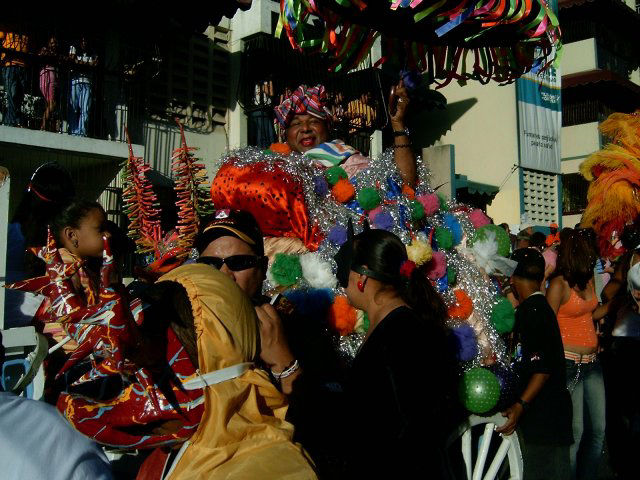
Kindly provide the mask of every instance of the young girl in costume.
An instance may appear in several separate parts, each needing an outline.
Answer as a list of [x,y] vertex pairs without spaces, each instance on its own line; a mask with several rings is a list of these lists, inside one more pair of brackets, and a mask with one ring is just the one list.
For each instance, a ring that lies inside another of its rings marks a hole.
[[[76,293],[81,295],[86,306],[95,305],[97,297],[98,271],[89,264],[102,257],[103,247],[103,236],[110,237],[105,211],[99,203],[90,201],[73,201],[61,210],[51,221],[50,229],[64,263],[79,263],[79,267],[76,273],[71,277]],[[65,339],[66,333],[59,323],[46,323],[44,333],[52,336],[57,343]],[[64,345],[65,351],[73,351],[76,347],[75,342],[70,341]]]

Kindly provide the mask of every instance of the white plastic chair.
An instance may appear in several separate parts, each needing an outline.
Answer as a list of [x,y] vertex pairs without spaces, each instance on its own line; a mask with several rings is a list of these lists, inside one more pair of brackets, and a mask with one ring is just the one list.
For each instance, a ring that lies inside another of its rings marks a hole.
[[[504,424],[507,419],[498,413],[490,417],[483,417],[472,415],[450,436],[450,445],[460,438],[463,459],[465,464],[467,480],[494,480],[498,474],[503,464],[507,461],[509,472],[508,480],[523,480],[523,463],[519,441],[516,432],[506,437],[494,432],[495,428]],[[473,449],[472,440],[473,432],[483,428],[483,432],[478,442],[477,449]],[[500,443],[492,458],[488,458],[494,438]]]

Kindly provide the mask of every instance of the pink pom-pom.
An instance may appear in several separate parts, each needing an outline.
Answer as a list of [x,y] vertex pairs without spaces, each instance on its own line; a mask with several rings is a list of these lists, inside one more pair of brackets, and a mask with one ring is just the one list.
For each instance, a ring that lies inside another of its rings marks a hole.
[[379,206],[373,209],[368,212],[369,220],[371,223],[375,223],[374,222],[376,215],[383,212],[383,210],[382,206]]
[[416,199],[421,203],[424,208],[426,216],[431,216],[439,210],[440,205],[439,200],[436,194],[425,194],[416,196]]
[[440,278],[444,277],[447,271],[447,262],[444,253],[440,252],[434,252],[431,261],[427,265],[427,277],[432,280],[436,280]]
[[469,213],[469,218],[471,222],[476,229],[482,227],[491,223],[490,219],[486,216],[482,210],[478,209],[474,209]]

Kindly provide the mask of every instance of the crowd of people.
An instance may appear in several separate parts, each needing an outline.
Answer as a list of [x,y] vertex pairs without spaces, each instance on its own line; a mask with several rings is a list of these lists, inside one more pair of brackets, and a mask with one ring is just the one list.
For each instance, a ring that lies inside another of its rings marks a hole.
[[[139,467],[138,478],[464,478],[463,458],[450,444],[450,434],[466,415],[458,398],[459,363],[446,324],[448,309],[436,286],[412,260],[400,237],[382,228],[365,228],[356,235],[352,223],[335,257],[336,277],[350,304],[364,314],[368,327],[351,364],[339,355],[327,325],[311,322],[286,297],[263,295],[269,261],[264,220],[255,213],[256,198],[245,191],[267,192],[274,202],[298,194],[286,185],[280,193],[278,176],[267,170],[247,178],[241,193],[228,176],[243,174],[236,166],[222,167],[211,187],[217,211],[201,219],[189,261],[151,280],[141,276],[125,290],[119,265],[128,245],[124,234],[108,218],[100,204],[76,198],[69,174],[52,162],[35,171],[9,228],[8,283],[46,275],[55,288],[40,287],[36,294],[12,290],[7,302],[6,326],[28,325],[34,317],[48,319],[39,328],[59,350],[47,363],[46,399],[57,406],[74,426],[98,427],[92,438],[111,446],[110,438],[153,451]],[[631,224],[619,237],[628,253],[617,259],[601,259],[592,229],[561,229],[553,223],[547,236],[526,225],[512,239],[510,255],[514,268],[499,287],[516,308],[514,332],[503,335],[519,377],[513,403],[504,408],[499,434],[519,436],[526,479],[590,479],[598,476],[606,441],[612,466],[622,479],[632,477],[634,447],[638,445],[638,389],[626,381],[634,367],[639,335],[640,266],[640,225]],[[8,478],[111,478],[103,453],[44,404],[2,392],[0,398],[0,458]],[[349,174],[366,168],[370,160],[354,152],[341,159],[348,146],[328,138],[329,111],[323,101],[323,87],[301,87],[275,109],[276,119],[284,129],[288,149],[301,153],[315,152],[329,166],[341,164]],[[393,161],[407,191],[418,184],[417,168],[404,118],[410,100],[402,81],[391,91],[389,116],[394,138]],[[108,331],[94,346],[100,353],[83,360],[79,344],[95,325],[75,318],[88,307],[107,318]],[[32,415],[42,419],[36,427],[60,432],[55,448],[65,451],[51,460],[48,442],[27,443],[29,452],[10,448],[40,431],[19,419]],[[115,306],[129,305],[133,291],[147,308],[143,321],[135,307],[125,314]],[[135,380],[108,382],[101,375],[126,370]],[[27,247],[41,247],[42,262],[27,252]],[[90,91],[77,82],[78,99]],[[295,215],[283,214],[290,229]],[[93,413],[77,420],[83,409]],[[311,236],[299,240],[312,244]]]
[[[2,124],[15,127],[29,127],[23,108],[24,94],[31,93],[41,96],[45,105],[39,128],[46,131],[61,132],[63,128],[63,118],[68,126],[68,133],[80,136],[87,136],[95,91],[95,72],[99,59],[88,44],[86,37],[82,36],[63,46],[56,35],[51,35],[39,42],[24,32],[0,31],[1,52],[0,57],[5,98]],[[39,91],[32,91],[32,84],[39,85]],[[66,101],[66,105],[61,105],[61,100]]]

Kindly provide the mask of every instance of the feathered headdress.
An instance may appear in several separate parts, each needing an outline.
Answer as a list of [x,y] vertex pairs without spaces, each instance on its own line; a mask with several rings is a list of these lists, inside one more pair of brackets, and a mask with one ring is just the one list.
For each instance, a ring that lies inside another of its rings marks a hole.
[[588,203],[582,218],[581,227],[593,227],[597,234],[601,255],[614,257],[622,253],[622,249],[618,248],[611,242],[612,238],[620,234],[626,224],[633,221],[640,213],[640,199],[638,192],[640,185],[640,110],[630,114],[616,113],[611,115],[600,126],[601,133],[612,140],[601,150],[590,155],[580,166],[580,172],[590,184],[587,196]]

